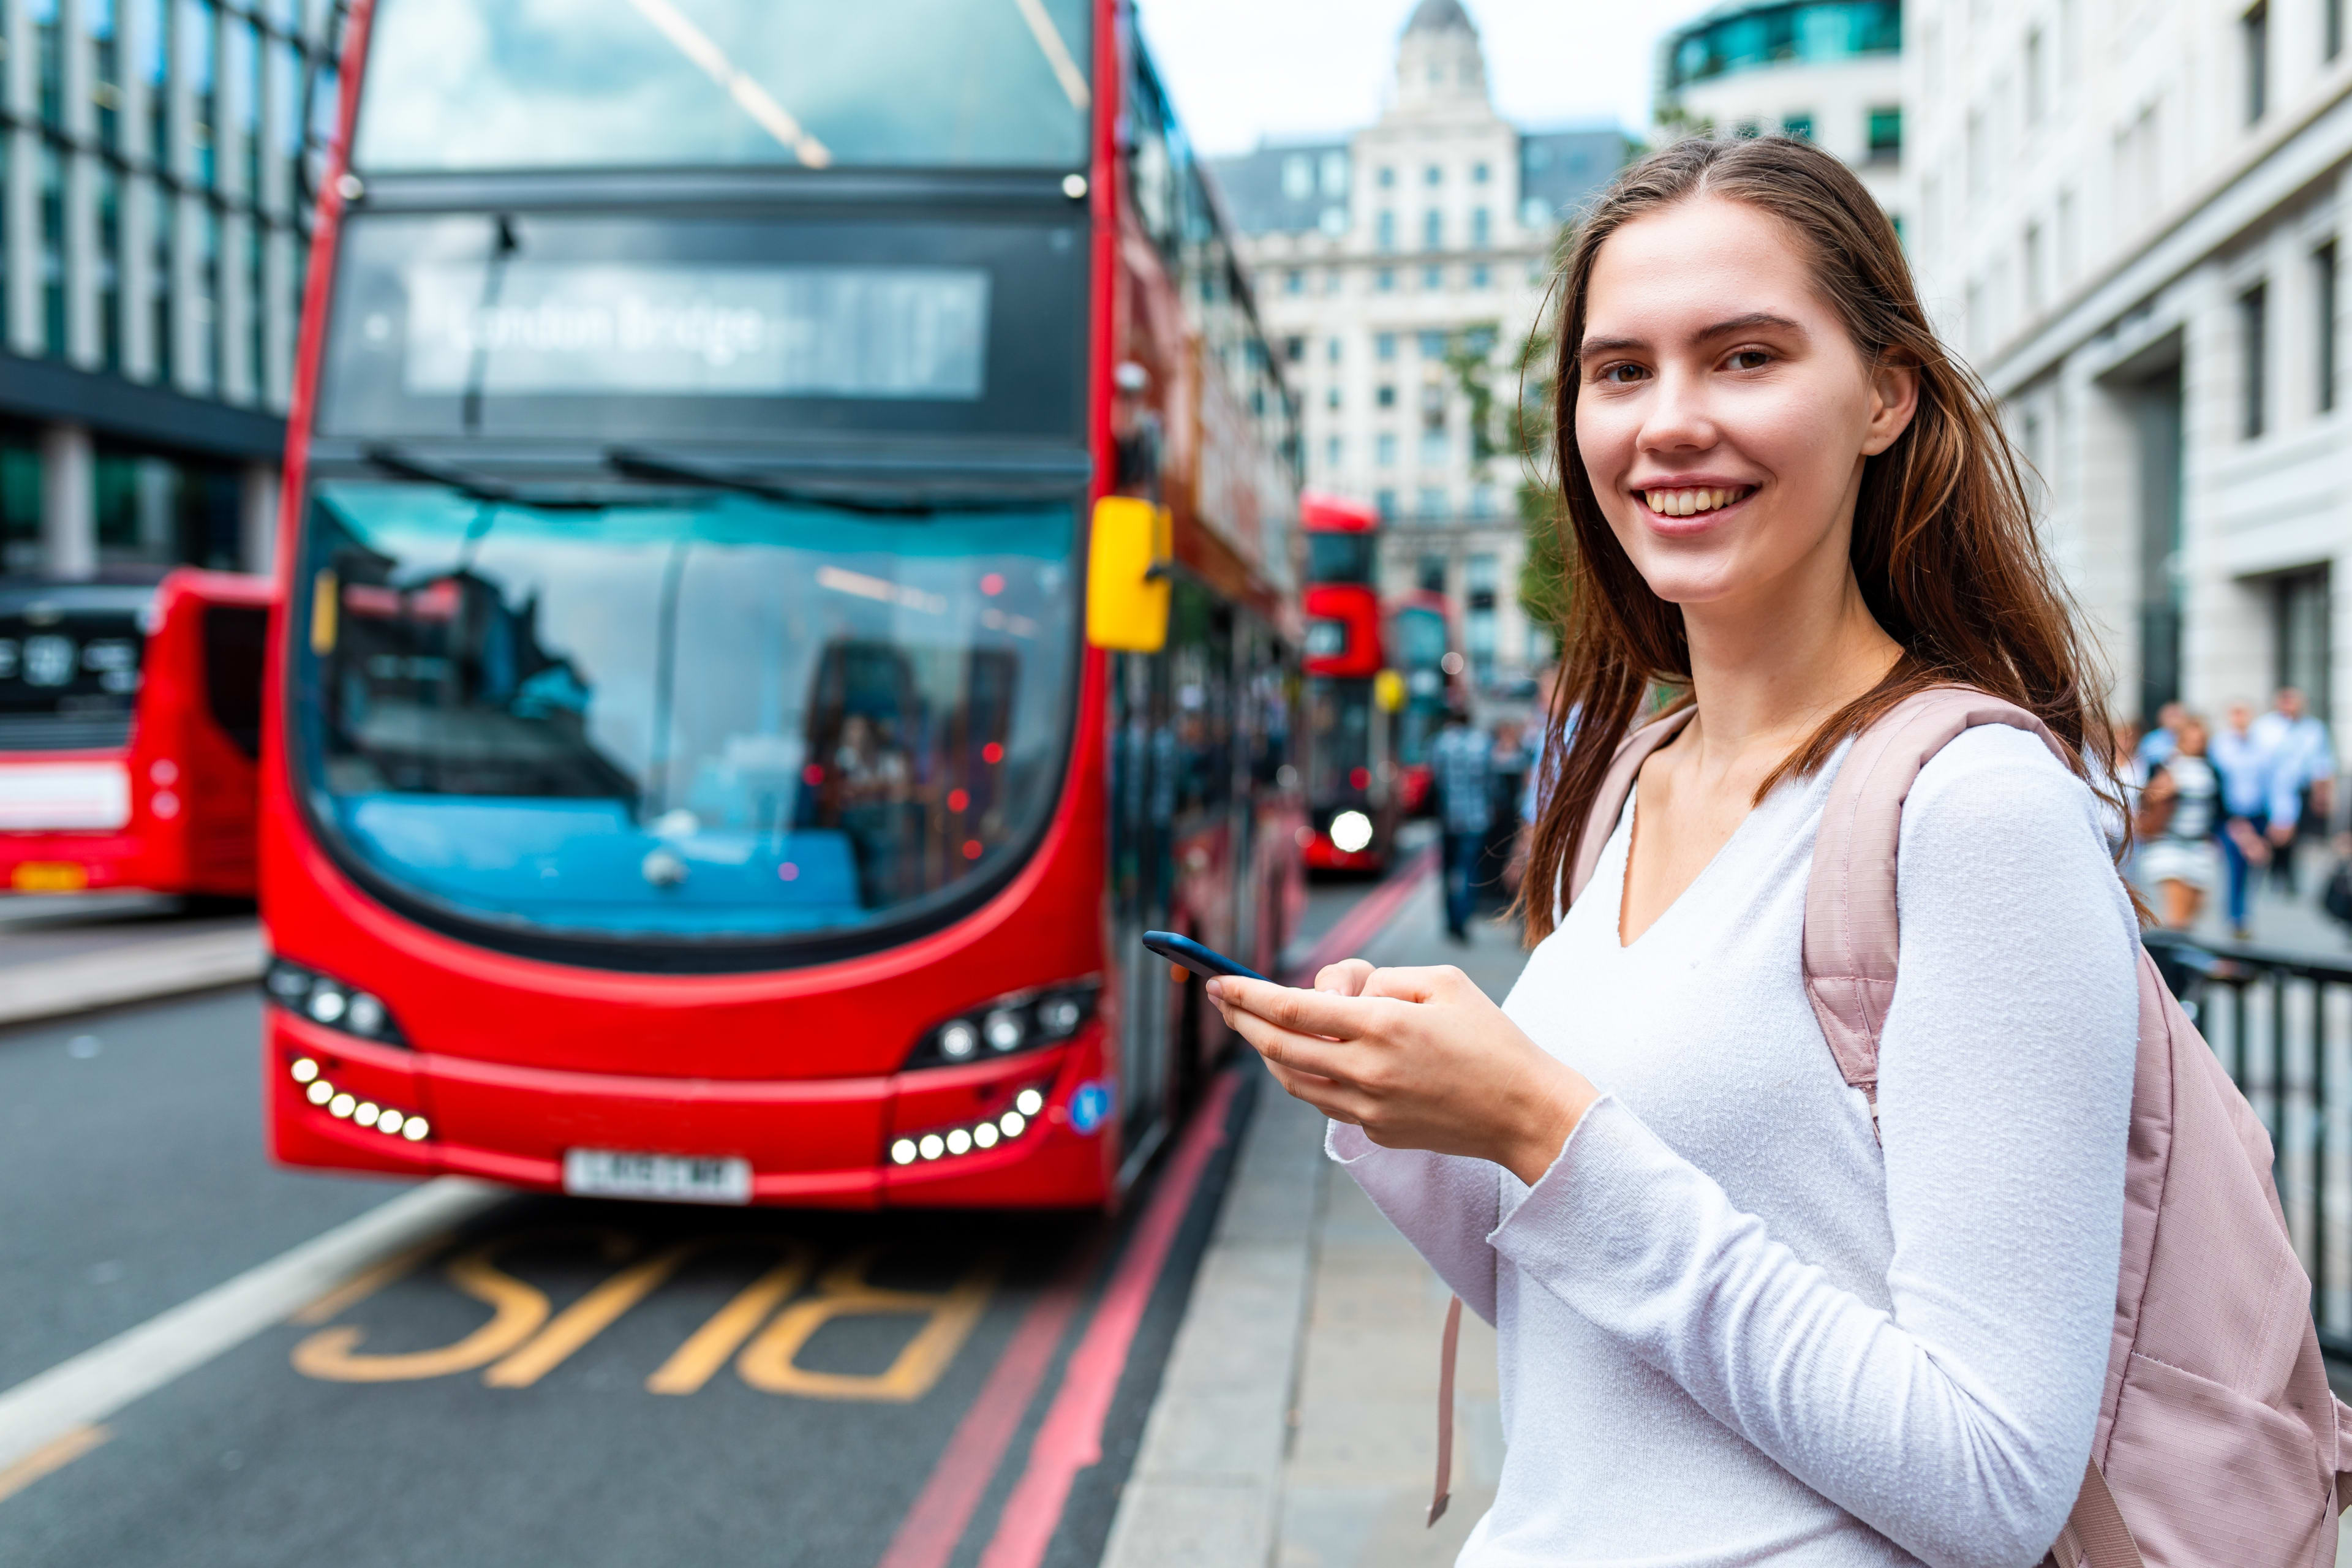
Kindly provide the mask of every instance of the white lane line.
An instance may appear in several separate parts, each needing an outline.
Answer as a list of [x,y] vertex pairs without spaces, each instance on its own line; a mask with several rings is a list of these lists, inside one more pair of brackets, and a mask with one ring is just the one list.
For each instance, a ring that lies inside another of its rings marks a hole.
[[11,966],[1,973],[5,993],[0,994],[0,1025],[16,1024],[247,982],[259,977],[265,965],[264,944],[257,924],[225,931],[170,937]]
[[454,1176],[436,1179],[28,1380],[0,1394],[0,1471],[76,1429],[101,1422],[120,1409],[226,1352],[386,1257],[413,1245],[431,1231],[454,1226],[505,1195],[506,1189]]

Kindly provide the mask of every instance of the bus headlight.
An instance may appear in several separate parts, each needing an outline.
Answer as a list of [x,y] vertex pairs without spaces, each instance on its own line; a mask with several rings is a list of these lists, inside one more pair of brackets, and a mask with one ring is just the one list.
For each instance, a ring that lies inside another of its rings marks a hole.
[[1328,837],[1334,847],[1344,853],[1359,853],[1370,845],[1373,837],[1373,827],[1370,818],[1362,812],[1351,809],[1340,812],[1332,818],[1328,829]]
[[1077,982],[1010,994],[974,1007],[925,1033],[905,1064],[908,1068],[964,1064],[986,1058],[1008,1056],[1062,1042],[1074,1037],[1094,1015],[1100,982],[1090,978]]
[[384,1002],[372,994],[285,959],[273,959],[264,975],[264,990],[269,1000],[316,1023],[341,1032],[389,1045],[406,1045]]

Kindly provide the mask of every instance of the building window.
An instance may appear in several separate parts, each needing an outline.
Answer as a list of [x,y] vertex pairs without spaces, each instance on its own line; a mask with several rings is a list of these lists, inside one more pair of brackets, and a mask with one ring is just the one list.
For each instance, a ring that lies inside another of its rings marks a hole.
[[1328,295],[1337,295],[1342,290],[1342,269],[1334,266],[1324,277],[1324,292]]
[[2306,699],[2307,711],[2326,715],[2332,711],[2332,620],[2329,568],[2324,566],[2281,575],[2274,583],[2274,685],[2300,690]]
[[2023,77],[2025,121],[2028,126],[2038,126],[2047,115],[2046,49],[2042,31],[2037,27],[2028,31],[2024,44]]
[[1382,292],[1393,291],[1395,288],[1395,273],[1392,268],[1381,268],[1375,273],[1374,283],[1376,290]]
[[1286,271],[1285,278],[1285,289],[1287,293],[1295,295],[1305,292],[1306,275],[1303,269],[1292,268]]
[[1434,189],[1443,184],[1443,171],[1441,166],[1433,163],[1424,167],[1424,185]]
[[1396,184],[1394,167],[1383,165],[1378,172],[1377,182],[1380,187],[1383,189],[1392,188]]
[[1289,335],[1284,341],[1284,356],[1286,363],[1302,363],[1306,356],[1307,339],[1302,335]]
[[2316,335],[2315,358],[2316,410],[2322,414],[2331,412],[2336,405],[2336,361],[2337,244],[2331,239],[2313,254],[2315,329]]
[[1325,444],[1326,468],[1335,471],[1341,466],[1344,449],[1343,438],[1335,435],[1327,437]]
[[65,156],[58,145],[44,139],[38,148],[39,253],[38,260],[44,341],[47,353],[60,358],[67,354],[67,280],[65,266]]
[[1899,106],[1882,106],[1870,109],[1867,113],[1866,132],[1867,157],[1871,163],[1888,163],[1899,159],[1902,144],[1902,111]]
[[1381,332],[1375,335],[1375,356],[1381,361],[1393,361],[1397,356],[1398,341],[1395,332]]
[[1781,123],[1781,129],[1784,134],[1798,139],[1811,140],[1813,133],[1813,118],[1811,111],[1784,115]]
[[1343,152],[1334,151],[1322,154],[1320,168],[1320,183],[1322,195],[1328,198],[1336,198],[1346,195],[1349,183],[1349,165],[1347,154]]
[[1465,641],[1475,679],[1482,684],[1492,680],[1496,654],[1499,562],[1495,553],[1473,553],[1465,560]]
[[1488,208],[1481,206],[1473,209],[1471,216],[1471,243],[1474,248],[1484,248],[1491,245],[1491,216]]
[[1342,395],[1340,388],[1335,385],[1327,389],[1327,406],[1329,410],[1338,411],[1342,405]]
[[2268,12],[2266,0],[2261,0],[2242,15],[2240,26],[2244,71],[2244,121],[2250,126],[2262,121],[2267,110]]
[[1472,518],[1478,520],[1492,519],[1496,514],[1496,495],[1492,484],[1481,483],[1474,488],[1471,495],[1469,511]]
[[1416,346],[1421,357],[1430,360],[1443,360],[1446,346],[1446,333],[1437,331],[1423,331],[1417,334]]
[[1442,554],[1427,553],[1420,556],[1416,563],[1416,586],[1420,591],[1442,595],[1445,591],[1448,576],[1448,559]]
[[1752,118],[1741,120],[1735,124],[1734,134],[1740,139],[1755,139],[1762,134],[1762,127],[1760,121]]
[[1441,415],[1439,422],[1433,426],[1425,426],[1421,433],[1418,456],[1419,466],[1425,469],[1445,467],[1451,454],[1447,433]]
[[2037,224],[2028,224],[2023,234],[2023,268],[2028,311],[2038,315],[2044,307],[2043,266],[2044,247],[2042,227]]
[[1334,336],[1327,340],[1327,363],[1337,365],[1342,359],[1342,339],[1338,336]]
[[1443,216],[1439,211],[1433,209],[1424,214],[1423,228],[1423,249],[1434,251],[1443,248]]
[[1344,236],[1349,226],[1349,221],[1346,209],[1337,205],[1325,207],[1321,215],[1319,226],[1323,233],[1335,238]]
[[121,283],[122,273],[121,184],[118,169],[112,162],[100,159],[96,164],[96,191],[98,254],[95,280],[99,356],[101,369],[118,374],[122,366],[122,332]]
[[1397,513],[1397,491],[1392,489],[1380,489],[1375,493],[1375,509],[1383,521],[1392,521]]
[[1392,251],[1396,247],[1396,223],[1394,212],[1383,209],[1376,216],[1375,233],[1375,242],[1378,248],[1383,251]]
[[1472,266],[1468,274],[1471,289],[1483,290],[1490,287],[1491,283],[1490,268],[1484,263]]
[[39,119],[53,127],[62,123],[63,92],[63,47],[65,41],[58,18],[58,0],[32,0],[26,9],[33,26]]
[[1375,398],[1376,406],[1381,408],[1393,408],[1396,405],[1396,387],[1392,384],[1382,384],[1376,388]]
[[1375,451],[1375,464],[1381,468],[1393,468],[1397,459],[1397,437],[1393,433],[1384,432],[1376,436]]
[[1433,291],[1442,289],[1444,286],[1444,275],[1442,268],[1434,265],[1423,268],[1422,275],[1422,287],[1426,290]]
[[2342,52],[2344,37],[2344,0],[2322,0],[2322,40],[2324,60],[2333,62]]
[[1315,174],[1312,158],[1303,153],[1296,153],[1285,158],[1282,173],[1282,186],[1285,196],[1292,200],[1310,199],[1314,194]]
[[100,140],[103,148],[119,153],[126,150],[122,144],[119,111],[121,98],[119,40],[114,8],[111,5],[85,5],[84,19],[90,34],[91,54],[90,95]]
[[194,179],[206,189],[215,186],[218,176],[217,143],[219,136],[216,80],[218,18],[216,0],[179,0],[177,68],[190,97],[192,121],[190,134]]
[[1484,161],[1474,163],[1471,171],[1471,180],[1474,184],[1484,185],[1490,181],[1490,165]]
[[1422,487],[1416,493],[1416,514],[1425,521],[1437,521],[1445,517],[1447,510],[1444,489],[1434,487]]
[[2252,441],[2264,434],[2266,420],[2265,402],[2267,314],[2266,285],[2258,284],[2240,296],[2237,303],[2241,357],[2242,437]]

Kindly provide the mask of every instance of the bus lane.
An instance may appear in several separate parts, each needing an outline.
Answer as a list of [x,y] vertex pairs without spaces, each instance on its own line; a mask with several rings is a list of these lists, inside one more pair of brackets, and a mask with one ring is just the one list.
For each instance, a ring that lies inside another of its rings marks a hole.
[[[1066,1214],[854,1214],[503,1197],[452,1230],[425,1237],[119,1412],[60,1434],[29,1466],[0,1467],[0,1560],[15,1564],[352,1563],[874,1563],[906,1568],[1090,1561],[1101,1541],[1247,1106],[1246,1079],[1227,1074],[1117,1219]],[[249,1009],[209,1009],[249,1024]]]

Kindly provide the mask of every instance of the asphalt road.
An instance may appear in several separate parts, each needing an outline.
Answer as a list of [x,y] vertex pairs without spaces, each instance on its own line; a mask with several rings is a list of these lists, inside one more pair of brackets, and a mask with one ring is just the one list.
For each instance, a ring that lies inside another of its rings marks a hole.
[[[506,1195],[361,1285],[259,1332],[113,1413],[34,1466],[0,1467],[0,1561],[12,1568],[425,1564],[801,1564],[868,1568],[1076,1568],[1097,1562],[1260,1074],[1237,1072],[1221,1111],[1181,1137],[1118,1216],[877,1215],[696,1208]],[[233,991],[0,1033],[0,1394],[398,1195],[402,1184],[289,1173],[262,1157],[256,995]],[[1370,889],[1360,882],[1317,889],[1309,925],[1320,931]]]

